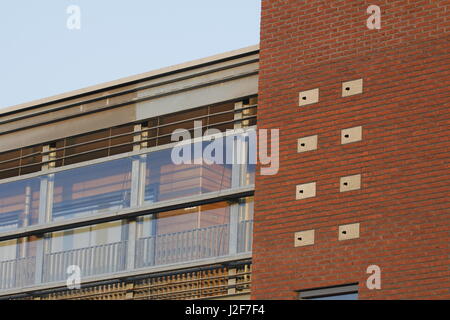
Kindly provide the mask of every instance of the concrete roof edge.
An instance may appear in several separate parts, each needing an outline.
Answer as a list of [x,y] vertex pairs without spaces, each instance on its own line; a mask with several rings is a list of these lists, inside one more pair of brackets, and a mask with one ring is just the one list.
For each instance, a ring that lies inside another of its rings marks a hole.
[[82,95],[116,86],[124,85],[131,82],[147,79],[148,78],[162,76],[166,74],[181,71],[190,68],[192,68],[217,61],[234,58],[232,57],[250,53],[259,50],[259,44],[238,49],[198,59],[158,69],[135,75],[130,76],[107,82],[79,89],[48,97],[43,98],[28,102],[0,109],[0,116],[10,113],[17,112],[36,106],[54,102],[76,96]]

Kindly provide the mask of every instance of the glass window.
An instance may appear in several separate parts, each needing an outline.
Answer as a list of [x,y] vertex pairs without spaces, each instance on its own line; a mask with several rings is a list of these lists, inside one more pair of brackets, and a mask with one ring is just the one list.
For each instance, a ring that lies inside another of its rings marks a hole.
[[5,261],[12,260],[16,259],[17,253],[17,240],[15,239],[13,240],[9,240],[0,242],[0,261]]
[[40,178],[35,178],[3,184],[0,184],[0,232],[2,232],[35,224],[38,222],[40,188]]
[[322,297],[310,298],[310,300],[358,300],[358,294],[356,293],[349,293],[347,294],[339,294],[327,296]]
[[299,299],[320,300],[358,300],[358,284],[348,284],[350,285],[345,285],[312,289],[305,290],[299,292]]
[[[194,150],[198,145],[202,155],[208,143],[204,142],[202,147],[201,143],[187,145],[191,151],[191,155],[185,163],[176,164],[172,158],[172,148],[171,148],[147,154],[145,198],[145,202],[149,203],[202,194],[227,189],[231,187],[231,182],[232,164],[220,163],[207,164],[199,159],[195,159],[196,153]],[[226,143],[223,143],[222,155],[226,155],[227,149]],[[183,157],[183,151],[180,151],[180,157]],[[198,160],[203,163],[196,164]],[[226,162],[225,158],[222,162]],[[214,152],[211,153],[215,156]]]
[[131,173],[132,159],[126,158],[60,172],[55,174],[54,181],[54,192],[52,216],[54,220],[70,218],[90,214],[95,214],[107,211],[126,208],[130,206],[131,180]]
[[52,233],[51,247],[50,249],[51,253],[73,250],[110,244],[111,243],[120,242],[122,239],[122,225],[121,221],[115,221],[113,222],[105,223],[96,225],[61,231]]

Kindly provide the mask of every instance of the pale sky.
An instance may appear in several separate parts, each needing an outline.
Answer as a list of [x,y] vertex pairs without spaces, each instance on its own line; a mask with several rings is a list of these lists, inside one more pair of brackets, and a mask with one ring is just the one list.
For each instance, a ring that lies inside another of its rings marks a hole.
[[[129,76],[259,43],[260,0],[61,0],[0,0],[0,108],[6,107]],[[77,5],[81,9],[80,30],[68,30],[67,21],[70,16],[66,11],[70,5]]]

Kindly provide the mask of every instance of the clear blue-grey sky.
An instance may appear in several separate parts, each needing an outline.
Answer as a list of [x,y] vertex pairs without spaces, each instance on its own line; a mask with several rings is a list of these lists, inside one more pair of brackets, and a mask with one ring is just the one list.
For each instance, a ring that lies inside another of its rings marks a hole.
[[[23,0],[1,0],[0,5],[0,108],[17,104],[164,67],[259,43],[260,0],[41,0],[37,1]],[[67,20],[74,15],[66,13],[69,5],[77,5],[80,9],[80,29],[70,30],[67,26]]]

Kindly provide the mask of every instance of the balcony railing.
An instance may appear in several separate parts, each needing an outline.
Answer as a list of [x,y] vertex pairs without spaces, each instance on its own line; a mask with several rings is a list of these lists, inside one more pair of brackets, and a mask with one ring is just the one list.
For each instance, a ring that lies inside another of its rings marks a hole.
[[[0,290],[28,287],[35,284],[65,281],[70,276],[67,272],[69,266],[74,265],[80,267],[81,277],[90,277],[98,275],[106,275],[126,270],[128,254],[127,255],[128,241],[121,241],[112,243],[44,254],[42,269],[42,281],[36,281],[41,277],[37,277],[36,257],[24,258],[0,262]],[[163,234],[137,239],[135,245],[135,269],[172,264],[183,262],[191,262],[207,258],[225,257],[230,255],[229,244],[230,224],[223,224],[179,232]],[[252,240],[252,220],[238,222],[237,228],[238,252],[250,252]]]
[[81,272],[81,277],[112,273],[125,270],[125,265],[127,242],[125,241],[114,243],[94,246],[78,249],[46,254],[44,258],[43,281],[48,282],[61,281],[67,279],[68,276],[67,271],[69,266],[74,265],[79,267]]
[[[18,244],[14,254],[30,257],[2,262],[1,250],[10,250],[0,247],[0,290],[29,287],[36,285],[65,281],[68,277],[67,268],[72,265],[80,266],[82,277],[89,277],[158,266],[218,257],[229,257],[241,253],[251,252],[252,221],[239,221],[240,203],[228,202],[217,211],[211,210],[211,220],[200,221],[200,217],[209,217],[207,212],[198,213],[198,219],[191,219],[191,230],[183,231],[176,225],[184,221],[165,217],[165,227],[157,230],[147,228],[144,234],[139,231],[119,230],[120,236],[113,236],[103,232],[99,238],[83,234],[92,231],[81,231],[74,236],[64,231],[75,230],[80,225],[89,226],[90,220],[103,213],[112,213],[128,229],[129,218],[116,216],[140,210],[139,216],[154,213],[144,211],[142,207],[160,202],[163,209],[165,200],[172,206],[175,199],[187,205],[209,194],[213,203],[221,201],[220,195],[226,193],[228,197],[242,197],[242,189],[254,185],[255,165],[249,162],[250,155],[257,152],[251,148],[249,133],[233,133],[223,139],[223,156],[232,155],[233,163],[218,163],[208,161],[178,164],[172,160],[172,149],[167,147],[137,151],[133,153],[106,158],[59,168],[52,168],[43,173],[35,173],[0,181],[0,238],[3,232],[8,232],[8,237]],[[20,228],[35,226],[32,236],[22,236]],[[203,141],[186,144],[195,151],[198,145],[205,150],[208,143]],[[55,231],[46,229],[47,225],[58,220],[59,224]],[[64,222],[70,223],[75,218],[76,225],[64,229]],[[82,239],[84,244],[73,243],[73,239]],[[52,235],[56,230],[65,232],[61,235]],[[87,243],[104,243],[108,244],[87,246]],[[134,217],[134,221],[138,226],[140,217]],[[81,246],[85,248],[66,250],[60,248],[77,248]],[[11,233],[16,234],[16,239],[11,238]],[[250,214],[244,219],[252,219]],[[37,243],[30,247],[31,242]]]
[[179,262],[197,260],[207,258],[223,256],[228,254],[228,235],[229,225],[218,225],[209,227],[174,233],[165,234],[138,239],[136,247],[136,253],[137,259],[136,264],[137,268],[142,267],[175,263]]
[[35,280],[35,269],[36,261],[35,257],[31,257],[27,258],[24,258],[6,261],[0,261],[0,289],[8,289],[18,287],[24,287],[29,286],[33,284]]

